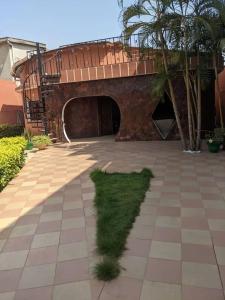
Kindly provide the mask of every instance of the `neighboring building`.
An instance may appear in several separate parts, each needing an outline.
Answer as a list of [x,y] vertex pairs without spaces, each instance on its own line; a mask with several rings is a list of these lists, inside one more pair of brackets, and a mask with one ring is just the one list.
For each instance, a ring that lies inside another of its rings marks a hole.
[[[158,67],[155,49],[145,48],[143,53],[139,47],[139,36],[133,35],[129,42],[124,43],[121,37],[69,45],[50,51],[46,52],[39,56],[39,67],[37,63],[38,59],[36,55],[25,61],[18,62],[13,69],[14,75],[21,80],[21,91],[23,95],[26,126],[37,132],[45,129],[61,139],[66,140],[83,137],[91,137],[111,134],[115,134],[117,140],[143,140],[176,139],[178,135],[172,105],[166,94],[163,102],[153,98],[151,91],[151,84],[158,72]],[[207,130],[212,130],[214,126],[215,112],[215,94],[213,76],[211,83],[204,93],[204,108],[202,114],[202,129]],[[185,88],[182,77],[174,82],[178,108],[180,114],[183,127],[187,124],[187,116]],[[189,64],[192,69],[196,69],[196,62],[193,58]]]
[[[16,92],[16,88],[19,84],[18,80],[17,83],[12,75],[11,76],[12,67],[14,64],[22,59],[27,58],[29,52],[32,52],[36,50],[36,43],[31,41],[8,37],[3,37],[5,38],[0,38],[0,124],[23,124],[24,122],[23,113],[22,96],[20,93]],[[41,49],[44,50],[46,49],[46,45],[41,43]]]
[[[36,43],[31,41],[9,37],[2,37],[4,38],[0,38],[0,79],[7,80],[14,80],[14,79],[11,74],[12,66],[18,61],[27,57],[28,53],[36,50]],[[44,44],[40,44],[41,48],[46,51],[46,45]]]

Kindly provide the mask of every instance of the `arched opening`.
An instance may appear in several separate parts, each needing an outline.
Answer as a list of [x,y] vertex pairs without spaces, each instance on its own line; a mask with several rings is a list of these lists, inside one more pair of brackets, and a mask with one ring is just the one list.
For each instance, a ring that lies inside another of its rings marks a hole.
[[172,103],[169,97],[165,91],[164,95],[156,107],[154,112],[152,116],[153,122],[163,140],[167,139],[175,124],[175,116]]
[[105,96],[97,96],[95,97],[90,97],[74,98],[67,102],[63,110],[63,119],[65,127],[65,132],[68,139],[83,138],[94,137],[108,135],[115,135],[118,133],[120,126],[120,110],[117,104],[111,97]]

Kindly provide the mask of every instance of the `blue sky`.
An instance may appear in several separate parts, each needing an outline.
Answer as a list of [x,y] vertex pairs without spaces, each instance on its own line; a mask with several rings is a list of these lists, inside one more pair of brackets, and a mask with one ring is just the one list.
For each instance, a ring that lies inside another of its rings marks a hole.
[[121,24],[118,19],[120,11],[116,0],[30,0],[0,0],[1,7],[0,12],[0,37],[9,36],[36,41],[47,43],[49,49],[65,44],[90,40],[120,35],[122,28]]

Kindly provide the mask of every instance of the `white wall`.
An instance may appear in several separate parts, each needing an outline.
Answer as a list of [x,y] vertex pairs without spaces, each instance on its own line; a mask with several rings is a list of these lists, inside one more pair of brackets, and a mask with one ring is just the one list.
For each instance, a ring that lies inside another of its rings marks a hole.
[[14,80],[12,76],[11,77],[11,72],[13,64],[22,59],[26,57],[28,51],[32,51],[36,49],[36,47],[34,46],[17,44],[15,43],[11,45],[6,43],[1,43],[0,46],[0,79],[10,80]]
[[0,44],[0,79],[11,80],[12,80],[12,76],[10,74],[12,66],[10,48],[11,47],[7,44]]

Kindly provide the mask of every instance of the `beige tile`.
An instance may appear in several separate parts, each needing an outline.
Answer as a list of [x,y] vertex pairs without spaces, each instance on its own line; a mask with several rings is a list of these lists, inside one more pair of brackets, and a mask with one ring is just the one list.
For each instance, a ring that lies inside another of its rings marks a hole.
[[0,252],[1,252],[6,242],[6,240],[0,240]]
[[129,256],[124,256],[120,261],[120,263],[123,269],[121,275],[127,277],[135,278],[139,279],[143,279],[144,278],[145,270],[147,262],[147,259],[143,257]]
[[140,300],[182,300],[181,292],[181,288],[179,285],[163,283],[156,282],[144,281],[144,283]]
[[149,215],[140,215],[142,216],[138,216],[135,221],[136,224],[139,225],[154,226],[156,218],[155,216]]
[[22,209],[21,215],[37,215],[41,214],[43,209],[43,204],[42,206],[38,205],[40,206],[34,206],[36,207],[31,206],[27,206]]
[[181,224],[181,221],[179,217],[160,216],[159,216],[156,221],[156,226],[163,227],[175,228],[179,228]]
[[91,299],[91,295],[90,282],[88,281],[79,281],[81,282],[77,282],[59,285],[55,286],[53,292],[53,300],[63,300],[61,299],[68,300],[73,300],[77,299],[82,300],[93,300]]
[[0,300],[14,300],[15,296],[15,292],[9,292],[5,293],[0,293]]
[[63,261],[70,260],[78,258],[83,258],[88,256],[87,247],[87,246],[86,242],[75,242],[77,243],[64,244],[59,246],[58,253],[58,261]]
[[9,227],[14,225],[17,220],[17,218],[15,217],[11,217],[13,218],[1,218],[0,221],[0,231],[1,231]]
[[12,210],[19,209],[24,207],[26,202],[24,200],[23,202],[19,201],[19,202],[12,203],[7,205],[5,209],[8,210]]
[[27,249],[23,251],[9,252],[5,252],[0,254],[0,270],[9,270],[13,269],[22,268],[25,264],[28,253]]
[[61,220],[62,218],[62,211],[52,211],[54,212],[49,212],[41,214],[40,221],[41,222],[45,222],[54,221]]
[[219,265],[225,265],[225,247],[214,246],[216,247],[214,247],[215,249],[216,257]]
[[60,232],[52,232],[48,233],[40,234],[35,235],[32,243],[31,248],[36,248],[49,246],[58,245],[59,243]]
[[206,245],[211,245],[212,243],[211,237],[209,231],[199,230],[194,230],[182,229],[182,242],[185,243],[195,244]]
[[177,243],[173,243],[157,241],[152,241],[151,246],[150,252],[149,256],[153,258],[158,258],[176,260],[180,260],[181,258],[181,244]]
[[183,262],[182,265],[182,283],[185,285],[196,286],[200,287],[213,288],[221,288],[221,283],[218,269],[216,265],[204,264],[195,263],[189,262]]
[[95,194],[95,192],[90,192],[92,193],[84,193],[82,194],[83,200],[94,200]]
[[201,208],[181,208],[181,216],[184,217],[188,217],[201,216],[201,217],[205,215],[205,209]]
[[134,224],[134,225],[130,232],[130,237],[140,239],[151,239],[153,234],[153,229],[155,228],[151,226],[141,225]]
[[19,285],[19,289],[25,289],[37,287],[46,286],[52,285],[54,280],[55,272],[55,264],[46,264],[48,265],[33,266],[24,268],[24,269]]
[[68,201],[64,203],[63,206],[63,210],[68,210],[80,208],[83,208],[83,202],[81,201]]
[[25,225],[15,226],[12,231],[10,237],[15,237],[24,236],[33,235],[35,233],[37,226],[36,224],[28,224],[30,225]]
[[84,217],[76,217],[78,218],[73,218],[63,219],[62,222],[62,228],[63,230],[75,228],[80,228],[85,227],[85,221]]
[[221,231],[225,231],[225,220],[221,219],[209,219],[208,221],[210,230]]

